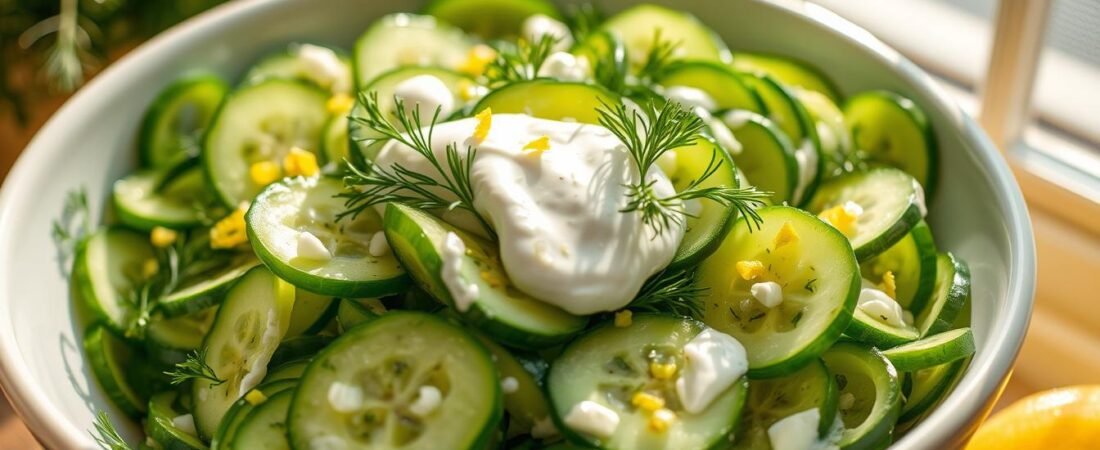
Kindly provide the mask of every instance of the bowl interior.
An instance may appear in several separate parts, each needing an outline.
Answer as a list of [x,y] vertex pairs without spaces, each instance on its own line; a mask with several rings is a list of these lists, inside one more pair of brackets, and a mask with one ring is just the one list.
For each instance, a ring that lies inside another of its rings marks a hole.
[[[68,103],[35,138],[6,181],[0,196],[0,380],[14,405],[42,443],[55,448],[93,448],[89,432],[96,410],[111,410],[113,418],[121,418],[97,388],[81,352],[82,327],[73,309],[64,268],[49,232],[68,192],[85,187],[97,224],[107,212],[111,183],[136,165],[134,142],[140,117],[159,89],[183,72],[202,68],[233,78],[265,52],[297,40],[348,47],[372,20],[388,12],[416,10],[419,2],[352,0],[276,0],[234,2],[163,34],[108,69]],[[959,440],[984,411],[1012,363],[1025,330],[1033,292],[1034,270],[1033,246],[1022,198],[1007,169],[985,137],[917,68],[862,30],[813,4],[794,1],[777,2],[692,0],[666,3],[693,12],[721,35],[732,48],[780,53],[803,59],[822,69],[846,95],[871,88],[891,89],[908,96],[926,109],[935,127],[941,155],[939,185],[930,205],[930,220],[938,245],[968,260],[973,274],[973,326],[978,343],[978,353],[962,384],[940,410],[898,444],[899,448],[940,447]],[[633,2],[611,0],[601,3],[609,13]]]

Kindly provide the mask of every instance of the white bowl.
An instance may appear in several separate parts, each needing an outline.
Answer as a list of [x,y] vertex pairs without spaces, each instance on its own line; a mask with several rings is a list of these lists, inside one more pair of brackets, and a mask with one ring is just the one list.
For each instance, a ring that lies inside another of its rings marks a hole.
[[[93,448],[90,432],[96,410],[106,409],[121,418],[96,386],[81,351],[82,326],[74,315],[68,288],[50,238],[50,223],[59,213],[67,191],[86,186],[97,221],[108,202],[111,183],[135,165],[134,139],[140,118],[152,98],[168,82],[186,70],[209,69],[233,78],[260,55],[296,40],[342,45],[346,49],[372,20],[388,12],[417,10],[417,2],[370,0],[256,0],[229,3],[158,36],[106,70],[67,103],[36,136],[13,169],[0,192],[0,382],[13,405],[41,443],[52,448]],[[940,248],[955,252],[969,262],[973,273],[973,325],[979,349],[969,370],[954,393],[928,419],[894,446],[901,449],[938,448],[960,445],[985,416],[1002,389],[1025,334],[1033,299],[1035,266],[1034,246],[1026,206],[1008,168],[988,138],[923,71],[862,29],[816,5],[797,1],[693,1],[664,2],[695,13],[736,49],[759,50],[795,56],[823,69],[845,94],[881,87],[907,95],[924,108],[934,125],[940,148],[940,183],[931,202],[930,221]],[[610,12],[632,2],[611,0],[602,2]],[[124,432],[137,437],[136,426]]]

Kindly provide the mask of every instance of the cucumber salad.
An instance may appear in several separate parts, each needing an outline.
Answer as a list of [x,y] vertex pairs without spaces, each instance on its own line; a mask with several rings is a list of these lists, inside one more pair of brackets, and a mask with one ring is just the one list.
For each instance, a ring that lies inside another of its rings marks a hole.
[[[938,249],[925,219],[937,175],[936,142],[929,120],[913,101],[885,90],[841,94],[817,69],[789,57],[733,51],[691,14],[643,3],[608,17],[589,5],[563,11],[542,0],[435,0],[423,12],[391,14],[373,21],[349,50],[302,41],[263,57],[232,83],[214,74],[185,74],[156,96],[142,121],[138,138],[140,168],[114,183],[108,223],[85,235],[75,250],[71,285],[88,324],[83,346],[99,387],[115,404],[115,419],[140,421],[146,434],[141,449],[345,449],[875,449],[887,447],[930,413],[960,379],[976,347],[969,325],[970,275],[962,258]],[[128,448],[103,411],[92,434],[107,449]]]

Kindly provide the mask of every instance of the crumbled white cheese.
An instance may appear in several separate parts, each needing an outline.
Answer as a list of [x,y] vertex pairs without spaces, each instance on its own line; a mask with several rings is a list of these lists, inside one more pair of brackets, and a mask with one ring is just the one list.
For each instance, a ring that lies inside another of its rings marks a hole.
[[394,95],[403,101],[406,113],[411,114],[411,108],[415,107],[424,123],[428,123],[439,108],[441,120],[454,111],[455,105],[454,95],[448,87],[439,78],[432,75],[423,74],[411,77],[397,84],[394,90]]
[[783,300],[783,296],[782,287],[777,283],[773,281],[766,281],[753,284],[750,289],[751,295],[767,308],[773,308],[779,305]]
[[347,384],[338,381],[331,384],[327,393],[328,402],[332,409],[338,412],[345,413],[351,413],[359,411],[364,406],[364,399],[363,390],[358,386]]
[[410,412],[419,417],[424,417],[435,411],[442,404],[442,394],[440,390],[434,386],[428,385],[420,386],[417,398],[408,408]]
[[172,425],[179,430],[192,436],[197,436],[197,432],[193,415],[191,414],[185,414],[172,418]]
[[579,57],[567,52],[556,52],[549,55],[540,67],[537,75],[540,77],[545,77],[557,79],[563,81],[582,81],[588,78],[589,74],[589,67],[588,60],[583,57]]
[[513,377],[505,377],[501,382],[501,388],[504,393],[507,394],[515,393],[519,387],[519,383],[517,379]]
[[685,345],[683,350],[685,365],[675,383],[676,390],[685,411],[694,414],[702,413],[715,399],[729,388],[733,383],[747,372],[748,366],[746,350],[736,339],[727,334],[708,328],[701,332]]
[[317,236],[310,232],[306,231],[298,234],[296,254],[297,252],[297,257],[311,260],[326,261],[331,259],[332,255],[328,249]]
[[479,298],[480,294],[478,286],[465,280],[462,274],[461,269],[466,250],[463,240],[455,232],[448,232],[444,240],[442,260],[443,266],[441,276],[454,302],[456,309],[461,312],[465,312]]
[[871,282],[864,280],[857,303],[857,307],[862,311],[876,320],[891,326],[902,327],[906,325],[904,317],[904,312],[901,306],[895,300],[879,289],[874,288]]
[[556,40],[553,47],[555,50],[562,51],[568,50],[573,44],[572,34],[568,26],[562,22],[542,14],[535,14],[527,18],[523,23],[521,28],[522,32],[522,37],[530,43],[539,43],[544,36],[549,36]]
[[679,104],[684,108],[688,110],[693,110],[696,108],[700,108],[708,112],[717,109],[717,104],[711,96],[701,89],[685,86],[674,85],[663,88],[663,95],[669,100]]
[[307,78],[321,86],[329,88],[334,93],[346,93],[350,91],[352,83],[350,71],[336,53],[329,48],[307,44],[302,44],[297,49],[297,56],[302,71]]
[[616,412],[605,406],[593,401],[585,400],[573,406],[564,419],[564,423],[574,430],[600,438],[605,438],[614,434],[620,422],[620,418]]
[[380,257],[387,255],[391,250],[384,232],[381,231],[374,234],[369,242],[368,251],[371,256]]
[[820,411],[816,408],[812,408],[781,419],[768,428],[767,433],[773,450],[812,450],[818,445],[818,429],[820,421]]

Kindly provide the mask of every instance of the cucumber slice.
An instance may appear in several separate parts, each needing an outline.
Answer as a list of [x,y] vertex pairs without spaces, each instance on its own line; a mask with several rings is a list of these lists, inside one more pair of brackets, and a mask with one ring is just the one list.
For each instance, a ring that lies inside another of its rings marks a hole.
[[972,355],[975,350],[974,338],[970,328],[960,328],[933,335],[911,343],[886,350],[883,353],[894,365],[898,370],[909,372],[949,363]]
[[498,371],[503,394],[504,408],[508,415],[508,426],[507,433],[509,437],[521,434],[530,434],[532,429],[537,423],[550,420],[550,407],[546,396],[542,389],[541,384],[535,378],[513,354],[490,339],[481,335],[475,335],[489,351]]
[[148,354],[161,362],[171,365],[182,362],[189,353],[200,348],[204,337],[211,327],[217,311],[216,306],[189,315],[170,318],[155,316],[146,329],[145,344]]
[[140,354],[126,342],[113,334],[104,326],[92,325],[84,335],[83,346],[89,364],[97,382],[107,396],[118,408],[131,417],[137,417],[146,411],[147,398],[142,396],[132,385],[127,375],[127,367],[132,364],[141,364]]
[[286,338],[307,335],[315,335],[324,329],[332,320],[336,316],[339,300],[332,297],[315,294],[301,289],[296,289],[296,297],[290,319],[290,323],[286,333]]
[[300,379],[312,358],[304,358],[280,364],[269,370],[267,375],[264,380],[265,385],[276,381],[287,380],[296,380]]
[[228,291],[209,334],[204,338],[205,362],[223,382],[217,384],[207,379],[196,379],[191,386],[195,405],[193,413],[200,436],[208,438],[213,435],[226,412],[236,401],[262,380],[271,357],[286,330],[294,300],[294,291],[261,266],[249,271]]
[[[369,252],[371,238],[382,230],[381,218],[372,210],[366,209],[356,217],[341,220],[337,217],[344,209],[343,200],[337,196],[345,191],[339,179],[297,177],[272,184],[255,199],[246,215],[247,230],[250,242],[259,257],[275,274],[300,288],[319,294],[350,297],[376,297],[404,291],[409,282],[404,270],[390,252],[376,256]],[[298,256],[299,241],[304,233],[310,233],[324,245],[330,256],[328,260],[307,258]]]
[[743,82],[738,74],[724,64],[713,61],[684,61],[673,64],[661,77],[658,83],[665,87],[684,86],[698,89],[708,94],[716,103],[718,109],[729,109],[746,110],[758,113],[764,113],[764,108],[762,102],[754,90]]
[[312,335],[310,336],[300,336],[288,338],[281,342],[278,347],[272,355],[268,365],[270,367],[277,367],[292,361],[313,357],[325,347],[333,341],[333,337],[320,335]]
[[[692,450],[713,448],[723,442],[736,425],[746,398],[747,380],[743,377],[715,398],[706,409],[696,414],[684,412],[677,395],[674,378],[659,379],[651,376],[650,363],[685,365],[683,346],[708,327],[697,321],[686,318],[658,315],[637,315],[629,327],[601,326],[573,341],[552,364],[546,384],[558,428],[573,444],[608,449],[627,449],[632,448]],[[593,401],[615,412],[621,418],[612,435],[602,440],[569,427],[563,419],[581,401]],[[632,405],[633,394],[643,391],[666,399],[665,406],[678,416],[662,434],[647,429],[650,414]]]
[[937,256],[937,275],[934,290],[930,301],[919,313],[916,318],[916,324],[921,337],[937,334],[952,329],[954,322],[962,308],[969,303],[971,292],[970,270],[965,261],[948,252]]
[[930,227],[922,220],[900,241],[876,257],[861,263],[861,273],[864,278],[877,284],[881,284],[884,274],[889,271],[894,275],[896,286],[896,300],[904,309],[912,311],[921,311],[931,295],[936,281],[936,263],[937,253]]
[[[757,210],[763,220],[760,229],[752,230],[744,219],[738,221],[717,251],[700,265],[696,275],[698,286],[708,289],[700,301],[705,305],[704,320],[709,326],[736,337],[748,350],[749,376],[753,378],[777,377],[793,373],[815,359],[838,339],[850,322],[860,289],[858,266],[847,240],[838,232],[805,212],[791,207],[773,206]],[[769,309],[754,299],[750,292],[752,284],[765,281],[777,282],[782,286],[783,302]],[[733,268],[741,261],[759,261],[768,270],[751,281],[744,280]],[[795,241],[777,248],[775,242],[780,230],[790,227],[798,237]]]
[[209,202],[204,186],[206,181],[202,169],[198,167],[193,167],[170,180],[166,180],[173,169],[154,169],[138,171],[115,182],[113,186],[112,198],[120,221],[124,224],[136,229],[147,231],[157,226],[174,229],[185,229],[201,226],[205,217],[205,207]]
[[493,91],[481,99],[473,109],[478,112],[490,107],[494,114],[505,113],[522,113],[541,118],[555,120],[574,120],[581,123],[599,124],[597,108],[601,107],[601,102],[614,105],[620,101],[619,96],[597,85],[575,82],[564,82],[548,79],[537,79],[509,84]]
[[272,78],[294,79],[313,84],[320,88],[335,94],[350,94],[354,88],[350,58],[342,51],[320,45],[292,43],[283,51],[267,56],[250,68],[243,78],[245,84],[256,84]]
[[915,179],[900,170],[882,167],[863,172],[850,174],[834,179],[823,185],[807,205],[807,210],[817,215],[828,209],[853,202],[863,210],[856,218],[849,239],[859,261],[866,261],[885,251],[900,241],[922,220],[926,213],[923,192]]
[[845,335],[853,339],[880,349],[890,348],[917,340],[920,336],[919,331],[910,324],[900,327],[885,323],[868,314],[858,307],[854,311],[851,323],[845,331]]
[[354,55],[354,70],[357,87],[364,88],[378,75],[397,67],[433,65],[449,68],[457,68],[462,64],[474,43],[459,29],[428,16],[399,13],[386,16],[378,20],[359,37],[355,44]]
[[[438,317],[427,314],[401,311],[389,313],[342,335],[313,360],[303,377],[289,411],[289,437],[293,448],[313,448],[320,442],[350,448],[357,447],[419,449],[482,449],[496,430],[502,414],[499,378],[488,352],[476,339]],[[432,410],[415,414],[410,408],[420,397],[423,390],[442,394],[438,405]],[[349,393],[360,400],[334,403],[333,391]]]
[[767,117],[775,123],[787,136],[794,147],[796,162],[798,166],[798,178],[792,198],[795,204],[801,204],[813,196],[824,170],[824,159],[820,152],[820,144],[814,124],[808,112],[792,91],[785,87],[769,75],[744,75],[743,80],[755,89],[768,113]]
[[329,94],[314,86],[299,81],[283,79],[269,79],[259,83],[243,87],[230,94],[222,106],[205,138],[203,158],[209,182],[225,206],[235,208],[242,202],[249,201],[265,187],[255,183],[248,175],[252,164],[265,161],[282,166],[283,159],[293,146],[312,152],[319,152],[322,128],[328,116],[326,104]]
[[[445,68],[428,66],[424,67],[405,67],[395,68],[380,74],[361,90],[367,94],[376,93],[380,112],[387,116],[394,114],[396,108],[394,97],[397,86],[402,82],[410,78],[421,75],[430,75],[439,79],[452,91],[455,105],[463,105],[466,101],[463,92],[469,86],[473,86],[474,80],[464,74]],[[361,165],[364,159],[372,159],[382,147],[381,142],[372,142],[379,135],[354,118],[367,116],[361,96],[353,108],[347,120],[347,134],[349,141],[359,151],[350,155],[353,162]],[[422,122],[430,122],[431,117],[422,117]],[[446,118],[439,118],[440,122]]]
[[540,14],[562,21],[561,15],[553,4],[545,0],[481,0],[477,1],[459,0],[433,0],[424,8],[424,14],[430,15],[461,28],[484,39],[519,36],[524,22],[529,16]]
[[[505,345],[522,348],[543,348],[562,343],[586,327],[588,318],[571,315],[556,307],[526,295],[511,287],[499,259],[496,246],[469,235],[424,212],[399,204],[391,203],[387,205],[384,221],[386,235],[394,252],[415,281],[435,298],[456,308],[467,323]],[[466,283],[478,286],[478,296],[465,308],[455,305],[451,294],[442,277],[444,248],[447,237],[452,232],[462,240],[467,251],[459,268],[459,275]]]
[[819,142],[824,165],[823,177],[827,179],[835,177],[855,169],[853,161],[852,139],[842,111],[829,97],[821,92],[799,88],[795,88],[794,92],[798,100],[806,109],[815,127]]
[[324,127],[321,148],[326,160],[331,164],[339,165],[350,159],[350,154],[351,142],[348,135],[349,121],[346,114],[339,114],[330,118]]
[[970,358],[964,358],[952,362],[915,371],[907,375],[912,387],[901,410],[899,422],[914,422],[918,420],[937,405],[950,393],[961,378],[970,362]]
[[166,450],[204,450],[208,447],[196,436],[189,434],[175,425],[174,419],[185,414],[185,413],[176,407],[179,395],[177,391],[166,391],[154,395],[150,398],[148,408],[149,414],[145,426],[146,435]]
[[[223,449],[233,440],[240,425],[256,405],[243,397],[234,403],[225,415],[212,439],[210,449],[215,450]],[[267,397],[275,395],[282,391],[294,389],[298,383],[298,379],[284,379],[264,383],[253,389]]]
[[626,46],[628,59],[633,67],[640,67],[659,33],[660,40],[676,44],[676,55],[678,59],[726,62],[730,61],[730,52],[724,43],[715,32],[708,28],[695,17],[687,13],[652,4],[641,4],[625,10],[608,19],[601,28],[618,36]]
[[120,227],[109,227],[98,230],[87,238],[77,247],[72,274],[82,300],[94,317],[119,334],[124,333],[134,313],[134,306],[126,296],[134,286],[143,280],[142,269],[145,262],[156,258],[154,250],[147,237],[143,234]]
[[731,66],[737,70],[750,73],[766,74],[787,85],[821,93],[834,103],[839,102],[840,97],[833,83],[817,69],[805,63],[791,58],[752,53],[739,53],[732,54]]
[[269,396],[263,403],[251,409],[237,427],[232,439],[228,444],[227,449],[242,449],[289,450],[290,447],[286,432],[287,413],[295,393],[295,389],[286,389]]
[[[737,217],[736,209],[705,198],[699,201],[699,211],[685,220],[686,231],[674,257],[668,268],[672,270],[694,266],[711,254],[721,245],[723,239],[728,233]],[[670,150],[667,154],[674,154],[674,170],[665,171],[677,192],[683,191],[703,175],[712,159],[717,161],[721,166],[697,187],[702,188],[740,185],[736,175],[736,168],[728,153],[710,138],[700,135],[694,145]]]
[[726,114],[723,121],[743,147],[741,151],[732,153],[732,157],[738,167],[745,175],[751,184],[771,193],[771,200],[774,205],[792,201],[798,183],[799,169],[795,154],[795,149],[785,133],[772,121],[760,115],[739,111],[732,111]]
[[887,91],[873,91],[860,94],[848,100],[844,107],[845,120],[850,128],[855,148],[871,161],[896,167],[913,176],[924,188],[929,199],[936,185],[937,167],[937,143],[932,127],[924,112],[911,100]]
[[839,445],[843,449],[858,450],[883,448],[880,443],[889,439],[901,408],[901,394],[896,369],[878,350],[849,342],[840,342],[824,353],[822,359],[836,381],[840,399],[851,395],[851,408],[840,408],[839,415],[845,426]]
[[176,317],[201,311],[220,302],[226,290],[243,275],[260,263],[251,252],[234,254],[223,260],[207,260],[203,262],[222,261],[217,264],[213,264],[208,269],[183,278],[175,290],[158,302],[158,310],[168,317]]
[[736,439],[730,450],[771,450],[771,444],[767,430],[778,421],[791,415],[815,408],[819,411],[820,417],[818,428],[819,437],[824,438],[832,430],[837,411],[837,390],[832,377],[822,362],[816,361],[785,377],[759,380],[750,380],[744,420],[740,422],[739,430],[734,435]]
[[200,151],[203,132],[209,125],[219,106],[229,89],[228,85],[218,76],[209,74],[200,74],[181,78],[173,82],[158,94],[143,117],[138,139],[139,153],[142,167],[163,168],[170,167],[184,160],[197,155]]
[[376,299],[365,299],[361,300],[351,299],[339,299],[340,303],[338,307],[337,318],[341,331],[345,332],[358,325],[378,317],[385,312],[385,307]]

